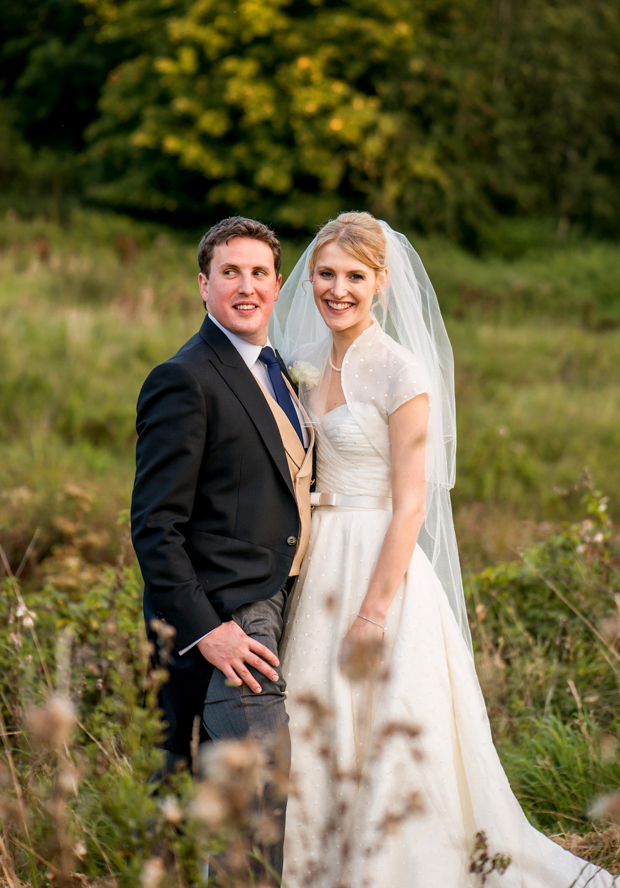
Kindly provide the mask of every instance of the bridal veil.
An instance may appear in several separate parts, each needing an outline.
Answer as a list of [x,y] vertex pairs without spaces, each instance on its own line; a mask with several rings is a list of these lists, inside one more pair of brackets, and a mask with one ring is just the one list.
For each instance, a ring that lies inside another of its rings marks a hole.
[[[406,400],[422,392],[428,393],[430,407],[426,460],[427,491],[425,520],[417,541],[430,561],[444,589],[463,635],[471,652],[471,639],[467,617],[449,491],[455,481],[456,430],[453,355],[435,292],[418,254],[406,238],[380,221],[386,240],[387,286],[382,299],[374,308],[375,321],[385,335],[362,335],[349,349],[343,362],[342,387],[351,413],[376,449],[389,463],[390,455],[378,430],[385,422],[373,423],[373,410],[390,413]],[[314,303],[309,275],[309,261],[314,245],[314,240],[303,254],[282,289],[271,318],[270,339],[289,367],[296,365],[301,399],[311,418],[317,415],[316,394],[321,379],[330,372],[331,334]]]

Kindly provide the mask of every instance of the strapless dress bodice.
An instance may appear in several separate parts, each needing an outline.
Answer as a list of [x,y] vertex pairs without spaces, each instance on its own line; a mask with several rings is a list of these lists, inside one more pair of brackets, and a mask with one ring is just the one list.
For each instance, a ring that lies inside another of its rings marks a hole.
[[[346,403],[330,411],[315,423],[317,456],[316,471],[316,489],[321,492],[333,492],[354,495],[391,496],[391,467],[378,452],[351,413]],[[362,405],[364,421],[376,427],[375,432],[384,435],[389,445],[389,427],[378,410],[372,405]]]

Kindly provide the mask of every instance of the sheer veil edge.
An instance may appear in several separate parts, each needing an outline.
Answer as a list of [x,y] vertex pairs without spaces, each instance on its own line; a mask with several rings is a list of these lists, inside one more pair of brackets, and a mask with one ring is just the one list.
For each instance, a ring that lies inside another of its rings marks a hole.
[[[441,582],[468,648],[472,650],[449,491],[455,483],[456,428],[453,354],[436,295],[420,258],[406,237],[381,221],[387,244],[388,283],[383,304],[376,307],[375,314],[378,325],[386,336],[381,337],[383,344],[395,361],[400,375],[408,374],[411,397],[422,390],[428,393],[430,405],[426,463],[427,494],[425,519],[418,541]],[[283,287],[271,318],[270,339],[289,367],[296,362],[308,362],[315,376],[326,372],[331,336],[314,303],[309,275],[308,261],[314,246],[313,240],[296,265]],[[343,387],[351,412],[355,414],[355,405],[366,400],[382,409],[379,381],[372,395],[366,393],[366,386],[346,385],[343,373]],[[368,349],[362,344],[355,354],[352,347],[347,354],[346,377],[352,381],[356,376],[354,361],[368,362],[378,355],[376,344]],[[372,430],[362,427],[372,442]],[[300,395],[304,400],[304,386],[300,385]]]

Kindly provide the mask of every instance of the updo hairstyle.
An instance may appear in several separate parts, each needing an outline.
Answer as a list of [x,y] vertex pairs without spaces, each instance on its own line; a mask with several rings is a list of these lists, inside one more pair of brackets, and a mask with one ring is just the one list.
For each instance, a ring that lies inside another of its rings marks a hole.
[[376,218],[367,212],[352,211],[339,214],[337,218],[326,223],[320,230],[316,238],[316,242],[309,259],[309,274],[313,276],[320,250],[328,243],[334,242],[356,259],[377,272],[383,271],[386,267],[386,240],[382,229]]

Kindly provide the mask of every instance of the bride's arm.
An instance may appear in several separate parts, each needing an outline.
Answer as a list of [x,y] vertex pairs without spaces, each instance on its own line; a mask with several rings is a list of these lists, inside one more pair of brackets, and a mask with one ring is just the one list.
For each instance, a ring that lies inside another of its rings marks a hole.
[[366,619],[355,619],[348,634],[348,639],[363,641],[378,638],[380,631],[369,619],[384,626],[389,607],[406,572],[425,516],[426,485],[425,474],[426,441],[429,411],[429,403],[427,394],[421,394],[402,405],[389,416],[389,424],[392,458],[392,495],[393,515],[387,530],[374,573],[359,611]]

